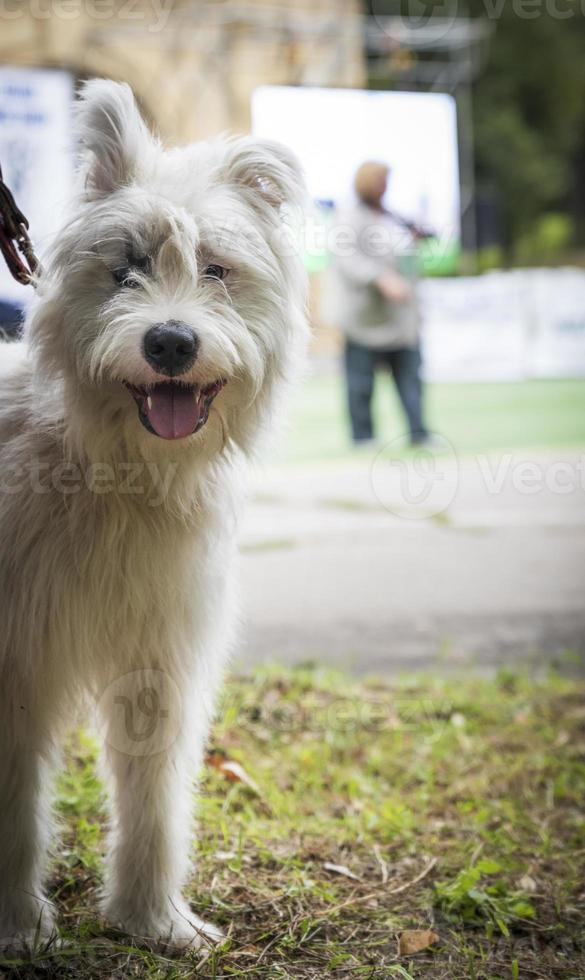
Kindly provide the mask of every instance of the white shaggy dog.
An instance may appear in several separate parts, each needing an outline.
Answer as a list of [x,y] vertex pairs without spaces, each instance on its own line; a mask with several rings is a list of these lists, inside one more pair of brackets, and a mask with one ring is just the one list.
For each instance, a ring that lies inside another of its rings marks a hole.
[[42,889],[51,818],[46,794],[62,731],[75,721],[75,705],[87,696],[100,708],[113,807],[112,826],[102,905],[107,920],[135,936],[197,946],[216,930],[197,919],[181,894],[189,868],[191,776],[198,768],[231,631],[230,567],[243,464],[270,421],[274,402],[305,335],[305,281],[289,235],[283,238],[283,213],[302,202],[302,182],[295,159],[278,144],[237,137],[165,152],[144,125],[128,87],[104,80],[87,83],[77,112],[84,176],[72,219],[62,232],[40,286],[39,301],[26,326],[26,343],[0,348],[0,941],[9,944],[52,934],[55,914]]

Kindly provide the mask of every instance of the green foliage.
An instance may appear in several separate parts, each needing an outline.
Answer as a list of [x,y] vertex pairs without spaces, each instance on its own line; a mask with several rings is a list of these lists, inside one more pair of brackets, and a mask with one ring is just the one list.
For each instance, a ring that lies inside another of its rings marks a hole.
[[437,882],[435,886],[439,904],[450,917],[460,918],[469,923],[481,923],[486,922],[497,925],[502,934],[509,935],[508,923],[518,919],[532,919],[535,915],[535,909],[528,899],[522,892],[509,888],[504,879],[494,877],[504,870],[497,861],[482,859],[475,864],[462,869],[452,880]]
[[[570,0],[562,6],[571,16],[555,16],[556,7],[543,3],[531,17],[519,16],[519,4],[506,2],[491,20],[494,30],[490,43],[487,61],[474,86],[475,141],[478,177],[496,185],[501,199],[507,242],[511,246],[527,233],[540,216],[552,208],[569,210],[573,188],[583,179],[577,162],[585,142],[585,20],[578,0]],[[470,7],[472,14],[485,17],[488,9],[484,0],[472,0]]]
[[562,260],[574,236],[574,226],[570,216],[560,213],[548,213],[538,218],[529,232],[519,238],[516,246],[515,257],[518,264],[527,265],[544,262],[551,264]]
[[476,261],[476,270],[479,274],[501,268],[504,263],[504,256],[502,248],[496,245],[483,248],[478,251]]

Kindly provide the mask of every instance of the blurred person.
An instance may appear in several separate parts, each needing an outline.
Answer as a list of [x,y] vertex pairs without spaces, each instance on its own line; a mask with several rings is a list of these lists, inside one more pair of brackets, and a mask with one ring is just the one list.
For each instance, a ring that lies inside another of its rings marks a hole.
[[21,335],[24,314],[22,307],[15,303],[7,301],[0,300],[0,339],[16,339]]
[[[343,216],[343,232],[349,234],[342,251],[336,258],[337,325],[345,335],[344,359],[348,405],[353,442],[357,445],[369,444],[374,437],[371,405],[376,367],[383,366],[391,371],[407,419],[412,445],[427,442],[429,438],[423,417],[420,340],[421,315],[416,292],[416,239],[425,235],[416,226],[394,216],[382,203],[387,189],[390,168],[383,163],[368,160],[360,166],[353,178],[357,204]],[[398,232],[402,237],[401,247],[397,248]]]

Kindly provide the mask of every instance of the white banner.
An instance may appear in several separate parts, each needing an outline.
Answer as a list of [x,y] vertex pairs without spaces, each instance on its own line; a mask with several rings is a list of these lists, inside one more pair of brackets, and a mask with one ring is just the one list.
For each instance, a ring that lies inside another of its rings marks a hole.
[[[0,67],[0,159],[6,183],[12,191],[18,205],[29,220],[32,240],[41,256],[61,223],[71,192],[73,170],[71,144],[71,107],[73,96],[73,82],[70,73],[60,71]],[[13,280],[4,265],[0,262],[0,299],[25,303],[30,299],[30,288],[21,286]]]
[[353,181],[356,170],[367,159],[387,163],[391,170],[387,199],[388,206],[433,229],[441,240],[458,249],[460,234],[460,200],[456,103],[447,93],[360,90],[276,85],[258,87],[252,95],[252,128],[255,135],[277,140],[292,148],[302,164],[310,195],[314,201],[328,201],[342,206],[353,198]]
[[424,315],[423,345],[426,378],[437,381],[503,381],[530,378],[585,377],[585,270],[568,269],[542,269],[495,272],[483,276],[452,279],[429,279],[420,284],[420,292]]

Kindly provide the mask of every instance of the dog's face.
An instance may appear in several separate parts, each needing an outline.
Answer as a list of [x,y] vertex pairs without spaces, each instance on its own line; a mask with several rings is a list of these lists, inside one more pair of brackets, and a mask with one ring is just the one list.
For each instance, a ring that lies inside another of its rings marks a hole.
[[45,298],[30,328],[42,366],[61,375],[84,401],[85,416],[98,415],[100,424],[141,443],[180,439],[186,447],[223,446],[228,439],[247,447],[268,409],[275,381],[286,375],[288,363],[304,332],[305,280],[291,236],[284,233],[283,212],[302,202],[302,182],[296,161],[282,146],[245,138],[204,143],[165,152],[143,124],[128,86],[95,80],[86,85],[77,117],[84,161],[83,188],[75,216],[60,238],[49,274]]

